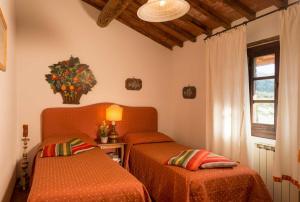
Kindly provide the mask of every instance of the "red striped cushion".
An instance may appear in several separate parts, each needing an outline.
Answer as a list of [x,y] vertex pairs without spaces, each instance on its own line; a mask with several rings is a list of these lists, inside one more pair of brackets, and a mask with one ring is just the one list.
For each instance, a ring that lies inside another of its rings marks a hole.
[[68,142],[71,146],[72,147],[82,143],[84,142],[79,138],[74,138],[68,141]]
[[199,166],[201,165],[203,161],[209,153],[208,151],[201,149],[200,150],[196,149],[190,149],[181,152],[177,155],[172,157],[167,161],[167,165],[173,165],[185,168],[189,170],[198,170]]
[[237,163],[223,156],[218,155],[213,153],[210,153],[201,164],[201,168],[221,168],[232,167],[237,166]]
[[44,145],[41,155],[41,157],[55,157],[56,155],[55,149],[56,145],[57,144],[50,144],[45,146]]
[[71,147],[69,143],[62,143],[58,144],[51,144],[44,146],[41,155],[41,157],[51,157],[64,156],[68,156],[72,155],[72,152]]
[[77,144],[72,146],[72,153],[74,154],[78,154],[83,152],[86,151],[94,149],[96,146],[86,143],[82,142],[83,143]]

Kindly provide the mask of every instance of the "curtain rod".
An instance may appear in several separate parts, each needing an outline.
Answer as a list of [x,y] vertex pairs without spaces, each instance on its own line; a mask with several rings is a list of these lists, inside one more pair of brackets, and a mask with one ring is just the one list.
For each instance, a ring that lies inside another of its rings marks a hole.
[[232,27],[216,33],[206,37],[204,40],[206,41],[208,39],[217,35],[219,35],[228,31],[234,29],[243,25],[247,25],[249,23],[257,20],[266,16],[270,15],[274,13],[288,8],[289,7],[294,5],[300,3],[300,0],[297,0],[297,1],[280,8],[277,9],[262,15],[250,20],[248,20],[239,24],[236,25]]

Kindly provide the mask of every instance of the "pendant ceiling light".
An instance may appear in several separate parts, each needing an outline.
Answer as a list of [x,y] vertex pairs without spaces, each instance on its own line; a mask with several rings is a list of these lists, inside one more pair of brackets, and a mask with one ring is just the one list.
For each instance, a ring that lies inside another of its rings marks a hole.
[[154,22],[161,22],[170,21],[179,18],[188,12],[190,8],[190,5],[184,0],[148,0],[148,2],[140,7],[137,12],[138,17],[141,19],[145,21]]

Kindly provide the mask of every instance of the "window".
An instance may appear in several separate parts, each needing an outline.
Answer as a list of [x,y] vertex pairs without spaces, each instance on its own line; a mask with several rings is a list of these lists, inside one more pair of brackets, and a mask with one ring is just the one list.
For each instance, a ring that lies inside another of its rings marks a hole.
[[275,139],[276,133],[276,122],[277,108],[278,86],[279,62],[279,41],[248,48],[249,73],[250,89],[251,118],[252,136],[264,137],[265,138]]

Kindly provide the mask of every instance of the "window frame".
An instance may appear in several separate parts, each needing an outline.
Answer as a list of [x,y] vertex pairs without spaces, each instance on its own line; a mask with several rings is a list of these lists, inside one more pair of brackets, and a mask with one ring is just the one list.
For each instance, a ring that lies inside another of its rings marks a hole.
[[[265,44],[261,44],[253,47],[248,47],[247,53],[248,55],[249,82],[250,98],[251,121],[251,126],[252,136],[260,137],[265,138],[272,139],[276,139],[276,129],[278,97],[279,74],[280,56],[280,45],[279,41],[269,43]],[[254,71],[255,67],[254,58],[261,56],[268,55],[271,54],[275,54],[275,76],[258,77],[254,77]],[[274,124],[261,124],[253,122],[253,107],[254,103],[274,103]],[[253,100],[254,90],[254,81],[259,80],[264,80],[267,79],[275,79],[275,91],[274,100]]]

